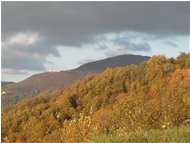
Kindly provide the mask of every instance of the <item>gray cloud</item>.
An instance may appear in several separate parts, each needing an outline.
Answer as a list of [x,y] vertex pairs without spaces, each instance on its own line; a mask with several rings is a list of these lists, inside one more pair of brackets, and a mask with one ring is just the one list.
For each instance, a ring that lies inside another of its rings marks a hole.
[[127,54],[127,48],[124,46],[119,44],[115,44],[115,42],[112,46],[107,49],[106,56],[109,57],[120,55],[125,54]]
[[2,2],[2,37],[21,31],[25,30],[37,31],[46,37],[49,43],[53,44],[57,44],[78,46],[83,43],[93,42],[93,37],[98,34],[102,34],[107,32],[134,31],[153,34],[162,36],[175,35],[187,35],[189,27],[189,2]]
[[[124,54],[128,51],[149,51],[152,49],[146,41],[147,37],[139,36],[138,34],[134,35],[126,35],[122,37],[118,37],[114,40],[105,39],[101,36],[107,33],[111,33],[118,34],[124,32],[133,32],[146,34],[155,37],[162,38],[172,36],[186,35],[189,34],[189,8],[190,2],[13,2],[3,1],[2,4],[2,50],[2,69],[11,73],[24,73],[23,70],[45,70],[44,64],[47,63],[47,57],[50,55],[59,56],[59,51],[54,47],[57,45],[81,47],[81,45],[92,45],[98,42],[96,49],[108,50],[107,56],[122,54]],[[36,41],[35,37],[24,38],[20,34],[21,38],[17,37],[11,41],[10,37],[21,32],[28,32],[26,31],[37,32],[41,37]],[[137,39],[141,37],[140,42],[135,43],[133,39]],[[108,46],[110,42],[116,44],[109,48]],[[82,62],[89,60],[90,59],[84,60]]]
[[147,52],[151,51],[151,47],[150,46],[146,40],[146,37],[142,35],[138,36],[139,35],[131,35],[133,36],[129,36],[118,38],[117,37],[114,41],[114,43],[116,43],[127,48],[127,50],[132,51],[142,51]]
[[27,72],[25,71],[20,70],[11,68],[2,68],[2,72],[4,73],[11,74],[27,74]]
[[2,71],[7,73],[14,74],[12,73],[19,74],[26,74],[26,72],[31,70],[36,71],[41,71],[45,70],[44,63],[48,62],[46,58],[50,55],[56,56],[60,56],[58,50],[55,48],[50,47],[52,46],[48,46],[41,42],[40,37],[35,37],[33,36],[37,34],[31,33],[18,33],[20,34],[16,34],[9,38],[4,40],[2,46]]
[[178,46],[176,43],[168,41],[164,41],[163,44],[176,48],[179,48],[179,44]]
[[110,56],[115,56],[125,54],[131,53],[129,52],[134,51],[142,51],[147,52],[151,51],[151,48],[149,44],[147,43],[141,43],[137,44],[128,42],[122,43],[118,43],[120,42],[116,43],[116,41],[112,46],[107,48],[108,53],[107,51],[106,55],[109,57]]
[[149,44],[148,43],[144,43],[138,44],[128,43],[130,44],[126,45],[130,51],[143,51],[147,52],[151,51],[151,48]]

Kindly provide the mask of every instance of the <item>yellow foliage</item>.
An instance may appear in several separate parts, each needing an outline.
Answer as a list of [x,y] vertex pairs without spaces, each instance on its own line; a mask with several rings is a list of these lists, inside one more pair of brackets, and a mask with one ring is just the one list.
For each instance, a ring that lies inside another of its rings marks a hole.
[[35,142],[52,143],[56,142],[73,143],[84,142],[97,135],[114,133],[119,134],[126,134],[132,131],[137,132],[143,130],[166,128],[182,125],[188,125],[190,118],[190,77],[187,60],[190,54],[182,54],[176,59],[168,59],[163,56],[154,56],[148,61],[138,66],[134,65],[106,70],[102,73],[91,76],[75,83],[63,91],[61,90],[46,96],[41,96],[5,109],[2,113],[2,136],[4,142],[27,142],[31,143]]

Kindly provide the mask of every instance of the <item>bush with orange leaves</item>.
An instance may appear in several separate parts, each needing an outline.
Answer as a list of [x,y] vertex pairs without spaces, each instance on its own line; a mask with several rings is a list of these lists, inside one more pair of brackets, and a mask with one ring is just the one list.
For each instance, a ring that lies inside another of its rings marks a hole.
[[161,83],[167,88],[163,88],[163,90],[157,90],[157,94],[152,96],[151,98],[148,97],[152,91],[152,86],[155,86],[153,82],[148,89],[149,89],[146,94],[135,95],[126,95],[122,94],[118,97],[117,102],[114,106],[113,111],[113,121],[112,123],[114,127],[114,131],[118,134],[125,134],[132,131],[136,131],[153,129],[157,129],[165,127],[166,128],[183,125],[189,123],[190,117],[190,91],[189,93],[190,85],[190,77],[188,71],[184,70],[178,69],[166,80]]

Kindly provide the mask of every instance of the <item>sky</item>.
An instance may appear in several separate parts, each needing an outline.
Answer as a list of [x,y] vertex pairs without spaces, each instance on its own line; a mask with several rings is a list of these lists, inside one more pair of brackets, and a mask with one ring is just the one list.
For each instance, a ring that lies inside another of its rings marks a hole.
[[1,59],[2,81],[20,81],[36,73],[46,72],[50,69],[65,70],[73,69],[85,63],[91,62],[109,57],[125,54],[131,54],[151,56],[156,55],[164,55],[167,57],[175,57],[181,52],[189,52],[190,50],[190,2],[135,2],[87,2],[20,2],[15,1],[11,2],[3,1],[1,4]]

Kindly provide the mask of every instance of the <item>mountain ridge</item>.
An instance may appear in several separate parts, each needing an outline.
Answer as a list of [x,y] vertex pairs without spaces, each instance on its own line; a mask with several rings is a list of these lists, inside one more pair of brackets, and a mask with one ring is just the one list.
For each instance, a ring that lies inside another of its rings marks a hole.
[[121,56],[112,57],[93,62],[87,63],[75,69],[66,71],[54,72],[49,72],[41,73],[33,75],[26,79],[12,85],[8,85],[3,87],[2,90],[6,92],[7,93],[2,96],[2,106],[10,105],[15,104],[21,101],[26,99],[30,99],[38,95],[56,90],[61,88],[65,88],[67,87],[76,81],[79,80],[83,79],[85,76],[101,72],[108,68],[112,68],[116,67],[127,66],[131,64],[137,64],[141,63],[141,62],[149,59],[150,57],[146,56],[134,55],[119,55]]

